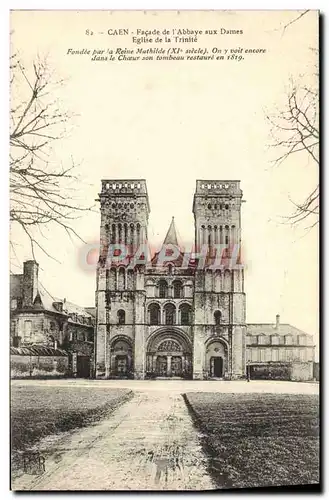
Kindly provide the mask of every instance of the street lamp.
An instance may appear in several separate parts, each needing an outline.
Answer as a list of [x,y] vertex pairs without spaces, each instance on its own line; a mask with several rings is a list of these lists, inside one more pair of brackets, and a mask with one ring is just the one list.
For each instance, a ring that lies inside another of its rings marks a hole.
[[248,362],[246,367],[247,369],[247,381],[250,382],[250,365]]

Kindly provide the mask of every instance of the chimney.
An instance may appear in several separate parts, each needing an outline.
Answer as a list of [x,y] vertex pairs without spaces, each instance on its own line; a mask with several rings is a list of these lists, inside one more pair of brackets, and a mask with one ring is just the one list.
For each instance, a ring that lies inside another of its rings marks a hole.
[[275,327],[278,331],[280,324],[280,316],[278,313],[276,316],[276,327]]
[[23,263],[23,307],[31,307],[33,304],[35,298],[38,291],[38,270],[39,266],[38,263],[33,260],[30,260]]

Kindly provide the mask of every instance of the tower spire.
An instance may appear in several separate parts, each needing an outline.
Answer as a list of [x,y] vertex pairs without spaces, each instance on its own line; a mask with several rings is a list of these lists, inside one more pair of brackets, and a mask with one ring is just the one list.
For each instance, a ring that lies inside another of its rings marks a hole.
[[173,216],[168,230],[165,238],[163,244],[171,244],[177,246],[178,246],[178,241],[176,229],[175,224],[174,218]]

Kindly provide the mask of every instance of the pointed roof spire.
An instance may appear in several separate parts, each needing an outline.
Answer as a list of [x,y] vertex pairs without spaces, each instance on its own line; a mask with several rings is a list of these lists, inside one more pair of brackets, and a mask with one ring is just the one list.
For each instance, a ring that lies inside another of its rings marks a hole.
[[170,244],[178,246],[178,241],[176,229],[174,219],[174,217],[172,217],[172,220],[165,238],[163,244]]

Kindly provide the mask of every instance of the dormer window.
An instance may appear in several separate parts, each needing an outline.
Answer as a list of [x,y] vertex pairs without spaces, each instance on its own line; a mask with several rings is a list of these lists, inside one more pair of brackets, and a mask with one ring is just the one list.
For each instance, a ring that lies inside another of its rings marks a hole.
[[59,301],[55,302],[54,301],[53,305],[55,309],[59,312],[63,312],[63,302]]

